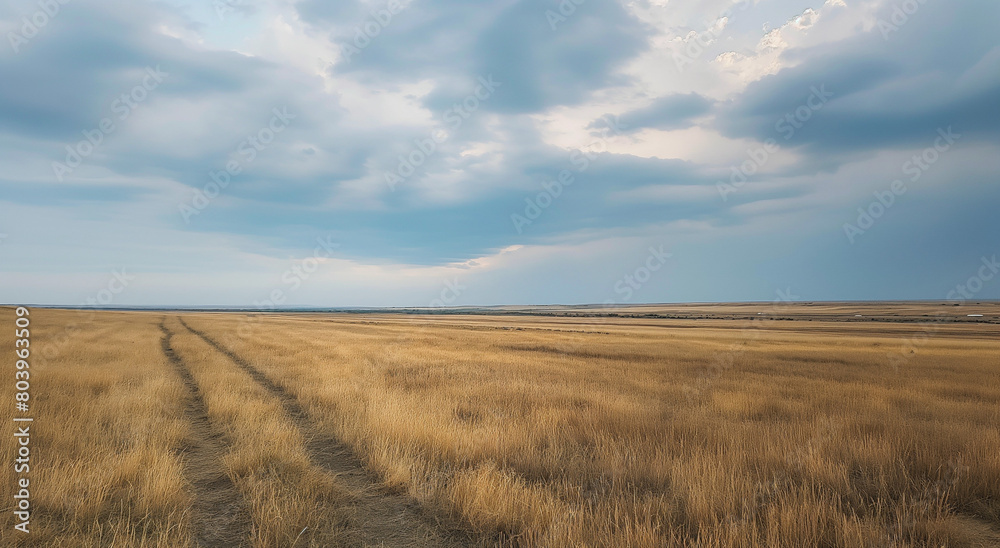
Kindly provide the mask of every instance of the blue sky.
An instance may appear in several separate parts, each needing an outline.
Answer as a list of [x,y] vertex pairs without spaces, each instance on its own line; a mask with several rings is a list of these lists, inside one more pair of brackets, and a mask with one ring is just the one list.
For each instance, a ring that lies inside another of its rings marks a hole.
[[945,299],[959,285],[974,299],[1000,299],[1000,277],[983,268],[1000,252],[1000,105],[1000,4],[991,1],[897,0],[599,0],[462,2],[455,0],[133,2],[72,0],[64,4],[16,0],[0,5],[0,162],[0,301],[37,304],[186,305],[387,306],[771,300],[784,291],[802,300]]

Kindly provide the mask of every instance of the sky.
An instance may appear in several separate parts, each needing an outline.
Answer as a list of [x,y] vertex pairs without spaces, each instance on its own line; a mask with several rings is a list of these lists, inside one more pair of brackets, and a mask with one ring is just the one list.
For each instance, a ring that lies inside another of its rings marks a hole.
[[0,4],[0,244],[0,303],[129,306],[430,306],[803,300],[1000,299],[1000,217],[1000,4],[992,0],[511,0],[474,2],[453,0],[167,0],[13,0]]

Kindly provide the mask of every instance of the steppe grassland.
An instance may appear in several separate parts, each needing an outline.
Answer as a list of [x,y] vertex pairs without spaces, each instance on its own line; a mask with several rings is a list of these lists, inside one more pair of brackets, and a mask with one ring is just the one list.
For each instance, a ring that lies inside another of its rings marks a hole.
[[[1000,509],[998,340],[990,327],[942,329],[897,362],[886,358],[900,351],[898,328],[880,324],[833,328],[820,322],[772,322],[759,329],[731,329],[733,322],[594,321],[570,319],[287,315],[266,317],[248,324],[238,314],[180,314],[188,324],[211,335],[298,397],[315,422],[348,442],[386,484],[414,495],[429,513],[454,519],[505,544],[532,546],[883,546],[996,546]],[[184,407],[188,391],[162,350],[161,317],[172,334],[171,345],[201,389],[213,423],[230,448],[219,456],[251,508],[256,545],[352,544],[341,488],[306,461],[300,434],[290,427],[278,401],[223,355],[183,328],[173,314],[33,310],[32,314],[33,516],[31,537],[15,535],[9,508],[0,535],[3,545],[120,546],[190,546],[196,493],[185,477],[183,451],[193,434]],[[13,312],[0,309],[0,348],[13,357]],[[0,418],[9,424],[13,410],[12,381],[0,383]],[[6,462],[13,460],[14,438],[2,437]],[[13,467],[4,465],[0,480],[13,489]]]
[[190,371],[204,398],[210,422],[220,429],[229,445],[229,452],[223,456],[225,467],[247,502],[253,525],[251,535],[255,546],[328,546],[343,545],[348,541],[351,516],[346,512],[345,502],[350,495],[337,485],[333,478],[312,465],[306,452],[302,435],[276,399],[225,356],[191,333],[175,319],[168,319],[166,325],[174,333],[170,343]]
[[426,506],[512,544],[551,546],[651,546],[699,542],[699,546],[995,546],[1000,528],[1000,387],[997,338],[956,338],[940,332],[899,361],[889,362],[886,354],[899,352],[900,337],[879,335],[879,323],[832,335],[802,321],[801,328],[735,330],[710,322],[650,326],[623,321],[586,327],[586,321],[455,318],[260,316],[250,323],[235,315],[192,315],[186,320],[246,358],[303,401],[313,417],[348,442],[387,483],[409,492]]
[[[5,510],[0,542],[3,546],[141,546],[172,547],[193,545],[194,489],[183,465],[192,433],[185,407],[187,389],[162,350],[159,315],[31,309],[30,324],[32,348],[30,414],[33,418],[30,471],[32,514],[29,536],[14,530],[11,508]],[[223,471],[233,478],[249,508],[250,540],[254,546],[320,546],[347,545],[350,518],[343,504],[344,491],[307,462],[298,433],[283,416],[282,408],[223,356],[210,348],[174,320],[166,322],[174,334],[171,343],[203,392],[211,419],[232,449],[218,454]],[[19,474],[14,473],[15,437],[3,436],[4,465],[0,474],[9,501]],[[11,381],[2,383],[3,421],[13,425],[13,368],[9,369]],[[14,357],[13,329],[3,330],[2,348]],[[0,320],[13,327],[13,309],[2,308]]]
[[0,308],[0,346],[4,355],[3,378],[0,387],[0,419],[6,426],[0,440],[3,456],[0,478],[4,495],[0,546],[121,546],[170,547],[189,545],[190,501],[177,449],[183,445],[186,435],[182,401],[185,390],[161,353],[156,317],[140,314],[118,314],[30,309],[30,405],[31,427],[29,482],[32,510],[28,535],[15,530],[12,508],[14,486],[18,478],[13,465],[17,449],[13,431],[14,401],[14,308]]

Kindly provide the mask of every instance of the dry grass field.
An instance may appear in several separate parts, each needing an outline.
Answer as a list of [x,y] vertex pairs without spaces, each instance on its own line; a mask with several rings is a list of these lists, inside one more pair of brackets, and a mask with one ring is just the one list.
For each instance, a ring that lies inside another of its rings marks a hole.
[[[753,308],[690,311],[690,319],[643,313],[607,318],[565,313],[544,315],[260,314],[193,312],[90,312],[31,309],[32,533],[13,530],[14,427],[1,437],[4,504],[0,546],[424,546],[973,547],[1000,546],[1000,326],[995,323],[997,307],[986,303],[981,321],[919,322],[938,315],[931,305],[890,312],[870,304],[813,312],[789,304],[779,320],[757,319]],[[0,390],[0,420],[12,425],[14,366],[8,366]],[[0,349],[13,361],[14,311],[0,310]],[[881,321],[854,321],[855,314],[881,316]]]

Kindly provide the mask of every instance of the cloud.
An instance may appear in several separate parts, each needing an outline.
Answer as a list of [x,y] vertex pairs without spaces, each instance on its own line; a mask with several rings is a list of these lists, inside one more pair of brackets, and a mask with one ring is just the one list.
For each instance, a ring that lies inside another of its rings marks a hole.
[[825,16],[833,10],[847,7],[842,0],[827,0],[819,9],[807,8],[799,14],[789,19],[779,27],[766,31],[754,48],[752,52],[726,51],[719,54],[714,60],[725,70],[734,73],[745,83],[753,82],[767,75],[772,74],[789,65],[790,60],[782,55],[790,48],[806,41],[808,32]]
[[580,102],[602,87],[627,83],[627,78],[620,74],[621,64],[644,50],[652,31],[616,2],[590,2],[580,5],[562,21],[550,23],[547,5],[528,0],[479,4],[448,0],[435,2],[408,3],[384,25],[378,23],[377,35],[367,41],[357,33],[368,23],[377,22],[372,15],[345,14],[343,8],[337,8],[339,15],[312,2],[301,4],[299,16],[327,32],[331,40],[343,47],[363,45],[349,60],[337,63],[331,68],[335,74],[355,74],[371,82],[397,82],[407,79],[434,79],[435,90],[426,97],[425,104],[431,111],[440,112],[467,94],[467,81],[491,74],[504,85],[503,91],[485,106],[487,110],[506,113],[536,112],[554,106]]
[[[991,107],[1000,97],[1000,51],[995,43],[981,39],[991,30],[985,10],[1000,16],[999,6],[927,4],[886,40],[877,26],[845,40],[789,53],[796,65],[753,83],[719,110],[715,124],[729,137],[778,138],[783,146],[801,147],[812,157],[916,146],[932,139],[937,129],[951,127],[976,139],[995,139],[1000,128],[1000,111]],[[823,85],[833,97],[785,141],[774,127],[806,102],[813,89]],[[891,17],[891,5],[878,14],[882,19]],[[963,24],[940,24],[949,19]]]
[[[658,98],[646,107],[630,111],[620,116],[621,125],[625,131],[632,132],[647,128],[663,130],[684,129],[694,125],[693,120],[710,112],[713,101],[695,93],[688,94],[676,94]],[[587,127],[592,128],[599,127],[599,122],[595,122]]]
[[[710,254],[731,254],[772,274],[759,285],[788,285],[769,264],[790,250],[824,248],[848,264],[851,256],[841,250],[840,222],[884,183],[899,175],[901,162],[933,141],[937,129],[951,127],[963,137],[958,157],[980,168],[964,172],[954,160],[942,161],[927,178],[926,195],[914,189],[913,211],[926,211],[935,184],[955,188],[940,230],[953,235],[992,193],[987,159],[996,154],[1000,124],[1000,50],[992,27],[1000,8],[991,2],[926,3],[890,29],[892,2],[826,2],[808,9],[800,1],[707,5],[702,2],[584,2],[563,14],[556,3],[509,0],[473,3],[450,0],[409,1],[387,18],[388,2],[256,1],[254,9],[225,15],[177,0],[159,3],[75,0],[18,50],[0,47],[0,72],[11,85],[0,86],[0,191],[7,216],[1,224],[5,268],[26,280],[37,273],[61,280],[116,264],[151,264],[150,277],[163,283],[161,303],[191,299],[178,281],[188,275],[214,287],[196,298],[225,293],[231,278],[245,271],[239,301],[290,256],[300,256],[319,235],[332,235],[341,242],[337,259],[348,272],[379,272],[379,283],[365,286],[365,276],[330,277],[374,299],[390,284],[428,292],[441,269],[479,275],[482,299],[523,302],[555,295],[570,301],[601,301],[630,256],[612,248],[626,240],[638,250],[667,236],[688,242],[690,291],[652,293],[650,298],[710,297],[713,286],[696,275],[696,268],[732,268]],[[770,138],[781,147],[725,202],[715,187]],[[116,123],[78,166],[60,180],[51,168],[107,119]],[[512,221],[565,170],[575,179],[518,232]],[[902,235],[926,230],[919,215],[898,212],[899,224],[870,239],[872,246],[906,245]],[[185,222],[177,208],[208,191],[232,161],[240,168],[201,212]],[[446,115],[489,77],[502,84],[455,126]],[[132,93],[157,66],[167,76],[122,117],[114,102]],[[37,5],[28,2],[0,7],[0,31],[17,31]],[[711,29],[705,52],[680,73],[670,56]],[[773,292],[733,275],[716,282],[767,298]],[[35,238],[10,224],[41,217],[51,225]],[[600,272],[575,286],[565,282],[586,264],[605,263]],[[390,188],[385,177],[407,162],[416,164],[406,180]],[[281,132],[266,130],[276,108],[294,116]],[[609,112],[618,115],[620,130],[604,131]],[[519,273],[516,283],[501,279],[507,267]],[[943,240],[930,252],[954,256]],[[789,268],[787,276],[800,279],[809,269]],[[814,109],[816,89],[831,93]],[[314,293],[335,302],[337,292]],[[374,28],[363,48],[356,41]],[[422,284],[406,285],[418,272]],[[760,249],[759,262],[745,249]]]

